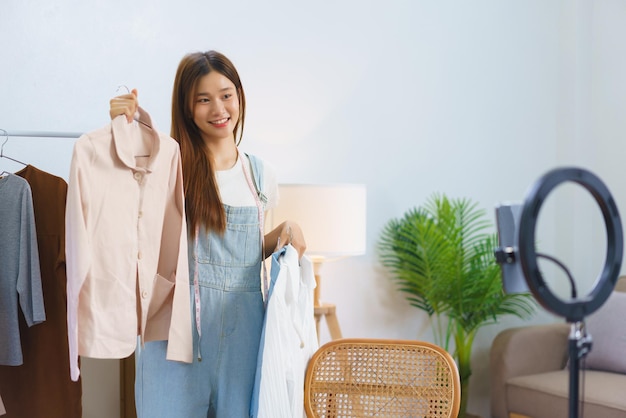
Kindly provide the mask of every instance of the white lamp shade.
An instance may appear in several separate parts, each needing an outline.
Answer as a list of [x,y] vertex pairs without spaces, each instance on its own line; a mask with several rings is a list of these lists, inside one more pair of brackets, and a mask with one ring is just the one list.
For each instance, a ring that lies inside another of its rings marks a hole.
[[328,258],[335,257],[361,255],[365,253],[366,241],[366,189],[364,185],[356,184],[330,184],[326,185],[304,184],[280,184],[279,189],[279,203],[277,208],[273,209],[269,215],[271,227],[275,227],[285,220],[290,220],[298,223],[303,232],[307,246],[306,254],[311,256]]

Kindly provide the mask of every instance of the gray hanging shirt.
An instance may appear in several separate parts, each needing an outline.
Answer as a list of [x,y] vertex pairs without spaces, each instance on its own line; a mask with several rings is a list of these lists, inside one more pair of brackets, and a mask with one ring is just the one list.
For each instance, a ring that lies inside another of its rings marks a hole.
[[23,363],[19,326],[19,310],[20,307],[28,327],[45,321],[45,316],[34,215],[31,191],[28,181],[18,176],[9,174],[0,179],[0,365],[18,366]]

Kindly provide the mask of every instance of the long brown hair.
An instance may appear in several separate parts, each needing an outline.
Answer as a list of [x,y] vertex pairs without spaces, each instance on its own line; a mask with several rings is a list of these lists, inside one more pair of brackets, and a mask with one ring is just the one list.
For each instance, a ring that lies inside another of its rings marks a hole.
[[237,146],[241,142],[245,117],[245,97],[241,81],[236,69],[230,60],[221,53],[214,51],[190,53],[184,56],[178,67],[174,83],[172,102],[172,125],[170,135],[180,144],[183,174],[187,221],[192,236],[195,236],[196,227],[203,225],[206,229],[222,233],[226,226],[226,219],[215,176],[212,158],[193,119],[195,96],[199,79],[212,71],[216,71],[226,77],[235,85],[239,102],[239,117],[234,128],[234,136]]

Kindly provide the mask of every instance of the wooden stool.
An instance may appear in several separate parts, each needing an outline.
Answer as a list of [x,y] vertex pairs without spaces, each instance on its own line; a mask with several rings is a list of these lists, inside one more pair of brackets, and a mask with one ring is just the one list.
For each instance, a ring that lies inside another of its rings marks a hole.
[[321,286],[321,278],[320,271],[323,259],[323,257],[317,257],[313,256],[312,258],[314,270],[314,275],[316,283],[316,286],[314,290],[314,312],[318,342],[320,341],[320,322],[322,317],[325,317],[326,321],[332,340],[341,339],[342,335],[336,314],[336,304],[324,303],[320,302]]
[[315,306],[314,310],[318,340],[319,343],[320,333],[320,321],[322,317],[325,317],[326,322],[331,335],[331,339],[334,340],[342,338],[342,336],[340,328],[336,314],[336,306],[333,304],[324,303],[320,303],[319,306]]

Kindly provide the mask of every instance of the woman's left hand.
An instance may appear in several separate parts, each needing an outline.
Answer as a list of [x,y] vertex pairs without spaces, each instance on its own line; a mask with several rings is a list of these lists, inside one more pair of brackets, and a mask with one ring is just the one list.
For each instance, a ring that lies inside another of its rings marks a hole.
[[286,221],[281,224],[273,231],[278,233],[275,250],[279,249],[286,245],[291,244],[297,251],[300,259],[303,256],[306,249],[306,244],[303,233],[300,227],[297,223],[290,221]]

